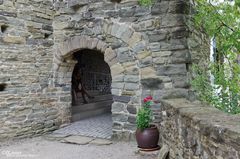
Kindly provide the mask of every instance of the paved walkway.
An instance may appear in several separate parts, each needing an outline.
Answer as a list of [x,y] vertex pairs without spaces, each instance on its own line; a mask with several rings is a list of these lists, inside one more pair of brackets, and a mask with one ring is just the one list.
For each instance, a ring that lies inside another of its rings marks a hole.
[[65,127],[60,129],[53,132],[53,134],[74,135],[79,135],[92,137],[99,138],[110,139],[112,134],[112,123],[111,114],[105,114],[103,115],[94,117],[81,120],[73,123],[68,126]]
[[148,155],[144,155],[137,153],[137,147],[136,143],[130,142],[131,143],[119,142],[114,142],[110,145],[106,145],[98,146],[94,144],[83,145],[71,144],[62,143],[58,141],[52,141],[46,140],[41,137],[37,137],[39,138],[28,139],[12,142],[4,143],[0,143],[0,159],[156,159],[156,156]]

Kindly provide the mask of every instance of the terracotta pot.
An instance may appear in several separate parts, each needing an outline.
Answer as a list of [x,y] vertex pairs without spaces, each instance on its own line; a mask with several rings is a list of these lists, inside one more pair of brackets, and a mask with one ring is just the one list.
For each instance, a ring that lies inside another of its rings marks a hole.
[[159,136],[159,132],[156,126],[154,125],[153,124],[150,128],[142,129],[144,130],[137,129],[136,133],[136,137],[137,143],[139,148],[146,149],[152,149],[160,146],[158,146]]

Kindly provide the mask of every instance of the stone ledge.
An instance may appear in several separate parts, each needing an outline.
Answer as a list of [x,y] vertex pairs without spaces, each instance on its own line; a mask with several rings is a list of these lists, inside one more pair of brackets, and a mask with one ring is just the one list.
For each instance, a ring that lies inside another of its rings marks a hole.
[[[215,143],[224,147],[230,147],[238,151],[240,150],[240,115],[233,115],[225,113],[213,107],[207,106],[199,103],[191,103],[190,101],[180,98],[182,99],[178,99],[164,100],[162,102],[162,110],[164,115],[170,120],[174,118],[179,120],[184,121],[184,126],[191,129],[195,129],[199,134],[208,140],[212,140]],[[184,128],[181,125],[180,129]],[[199,140],[201,141],[201,137]]]

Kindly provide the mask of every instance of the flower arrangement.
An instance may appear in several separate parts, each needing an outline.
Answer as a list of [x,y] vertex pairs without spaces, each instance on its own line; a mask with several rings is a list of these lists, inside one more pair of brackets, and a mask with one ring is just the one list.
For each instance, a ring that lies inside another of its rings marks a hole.
[[141,129],[142,130],[146,128],[149,128],[150,126],[151,121],[152,123],[153,118],[153,114],[151,108],[150,110],[150,106],[153,104],[153,100],[151,96],[147,96],[149,97],[144,98],[144,104],[139,110],[137,114],[137,119],[136,117],[137,124],[137,128]]

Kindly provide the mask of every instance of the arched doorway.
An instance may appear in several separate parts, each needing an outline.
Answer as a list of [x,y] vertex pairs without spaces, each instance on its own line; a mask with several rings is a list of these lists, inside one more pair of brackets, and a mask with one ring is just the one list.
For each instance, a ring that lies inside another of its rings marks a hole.
[[[130,46],[126,47],[125,45],[118,49],[113,49],[109,44],[102,40],[84,35],[85,36],[77,36],[71,37],[56,46],[54,56],[53,63],[53,67],[52,90],[57,92],[58,97],[59,101],[56,105],[56,107],[59,111],[58,119],[62,127],[71,122],[72,118],[72,95],[71,91],[72,83],[72,76],[75,65],[79,62],[73,57],[77,53],[84,53],[78,51],[89,50],[94,50],[95,53],[102,54],[104,57],[104,61],[109,65],[112,79],[111,88],[111,92],[113,96],[113,102],[111,106],[111,114],[110,118],[112,122],[107,125],[110,125],[110,130],[112,133],[111,138],[117,140],[122,139],[126,140],[133,139],[136,126],[135,122],[137,109],[141,102],[142,89],[140,81],[141,77],[141,72],[151,73],[153,72],[147,68],[142,71],[139,67],[138,59],[133,55],[135,54],[133,50]],[[92,123],[93,123],[99,120],[93,120]],[[87,129],[81,127],[81,130]],[[81,121],[85,119],[79,120]],[[106,123],[105,121],[102,123]]]
[[113,97],[111,93],[111,88],[112,80],[111,73],[109,65],[105,62],[104,58],[104,54],[99,51],[88,49],[83,49],[72,53],[71,59],[76,62],[74,63],[71,80],[71,94],[72,98],[71,113],[71,124],[65,127],[55,131],[55,133],[69,135],[77,135],[109,139],[112,135],[112,117],[111,108],[112,110]]
[[104,55],[100,52],[94,50],[84,49],[73,54],[74,58],[78,61],[74,68],[72,76],[72,121],[78,121],[86,118],[93,117],[98,115],[111,114],[111,106],[113,102],[111,92],[111,74],[110,69],[108,65],[104,60]]

